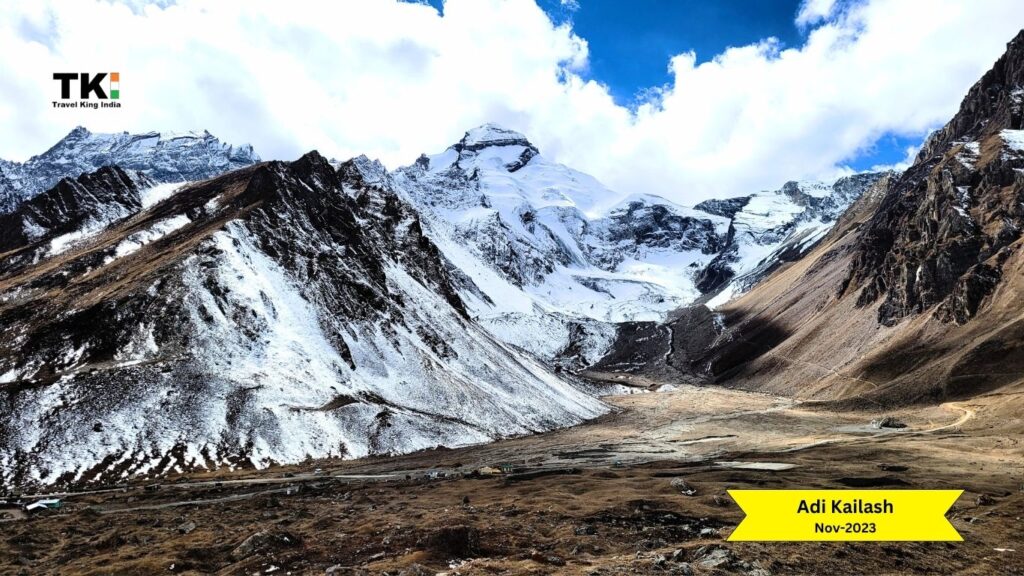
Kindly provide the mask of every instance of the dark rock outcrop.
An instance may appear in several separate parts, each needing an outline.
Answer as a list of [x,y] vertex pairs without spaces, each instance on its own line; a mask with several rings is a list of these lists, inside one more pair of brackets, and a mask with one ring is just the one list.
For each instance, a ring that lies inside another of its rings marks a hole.
[[737,212],[743,209],[750,200],[749,196],[726,199],[711,199],[703,201],[695,205],[694,209],[728,218],[733,218]]
[[64,178],[52,189],[22,204],[12,213],[0,215],[0,253],[21,247],[31,242],[37,242],[76,230],[89,221],[109,222],[139,210],[141,206],[139,190],[154,183],[141,173],[129,173],[116,166],[102,168],[94,173],[82,174],[76,179]]
[[657,248],[671,248],[677,251],[698,250],[706,254],[715,254],[723,248],[725,240],[718,232],[715,225],[711,220],[684,215],[672,210],[664,204],[656,204],[638,200],[629,202],[624,206],[610,213],[607,217],[609,224],[606,229],[605,239],[610,243]]
[[868,306],[879,300],[878,322],[891,326],[910,315],[922,313],[935,307],[935,317],[947,322],[967,323],[999,282],[1001,267],[1021,236],[1024,225],[1024,155],[1009,144],[1004,130],[1020,130],[1024,87],[1024,31],[1008,44],[1008,50],[969,92],[955,117],[927,141],[913,166],[891,182],[879,208],[867,225],[840,293],[856,293],[858,306]]

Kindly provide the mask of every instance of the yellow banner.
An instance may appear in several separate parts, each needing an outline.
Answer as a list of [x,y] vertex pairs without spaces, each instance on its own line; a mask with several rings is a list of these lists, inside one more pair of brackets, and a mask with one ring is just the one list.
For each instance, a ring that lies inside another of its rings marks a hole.
[[746,515],[727,540],[734,541],[962,541],[962,537],[944,516],[963,491],[959,490],[728,490],[730,494]]

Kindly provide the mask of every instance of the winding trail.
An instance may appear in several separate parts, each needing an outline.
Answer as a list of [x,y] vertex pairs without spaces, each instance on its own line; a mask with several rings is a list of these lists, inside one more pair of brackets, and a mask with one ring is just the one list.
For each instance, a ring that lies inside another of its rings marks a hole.
[[951,408],[962,412],[961,416],[952,423],[921,430],[907,430],[901,429],[883,430],[873,435],[865,437],[841,438],[826,439],[793,447],[781,452],[795,452],[807,449],[828,445],[845,444],[849,445],[862,444],[869,442],[884,442],[899,437],[923,436],[957,428],[961,426],[976,416],[976,411],[970,408],[964,407],[955,402],[949,402],[940,406]]

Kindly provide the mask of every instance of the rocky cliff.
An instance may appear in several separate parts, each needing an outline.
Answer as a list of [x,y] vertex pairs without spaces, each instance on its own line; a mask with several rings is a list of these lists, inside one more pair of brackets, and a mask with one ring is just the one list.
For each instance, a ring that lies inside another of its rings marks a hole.
[[808,255],[775,271],[745,295],[718,308],[723,325],[707,350],[678,362],[723,384],[873,408],[967,397],[1014,385],[1024,379],[1024,324],[1020,304],[1024,289],[1024,260],[1021,231],[1024,226],[1024,133],[1021,129],[1021,106],[1024,93],[1024,32],[1008,44],[1006,54],[970,89],[959,111],[944,128],[930,138],[910,169],[879,180],[840,217],[837,224]]

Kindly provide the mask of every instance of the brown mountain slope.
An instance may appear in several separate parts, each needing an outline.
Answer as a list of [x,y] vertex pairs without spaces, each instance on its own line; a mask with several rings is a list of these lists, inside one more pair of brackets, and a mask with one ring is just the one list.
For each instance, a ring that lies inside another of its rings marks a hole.
[[690,365],[709,371],[718,381],[727,385],[869,407],[931,402],[979,394],[1024,380],[1024,259],[1021,232],[1024,227],[1024,151],[1022,123],[1024,88],[1024,32],[1020,33],[990,71],[970,90],[957,115],[927,142],[914,165],[899,176],[885,180],[854,205],[827,238],[805,258],[775,273],[747,294],[721,309],[726,328],[707,354]]

